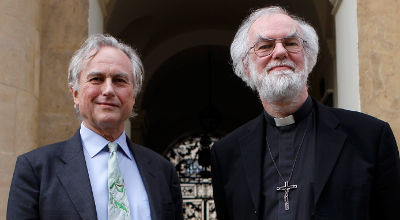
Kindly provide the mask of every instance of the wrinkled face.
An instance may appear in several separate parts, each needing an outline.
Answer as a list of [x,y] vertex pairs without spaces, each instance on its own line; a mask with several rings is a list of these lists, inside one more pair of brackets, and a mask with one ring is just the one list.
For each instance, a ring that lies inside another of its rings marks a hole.
[[[280,14],[272,14],[263,16],[256,20],[252,25],[249,31],[249,47],[251,47],[257,42],[264,38],[274,39],[283,38],[294,35],[299,32],[296,22],[293,19],[286,15]],[[256,68],[258,72],[262,72],[267,65],[272,62],[285,60],[293,62],[297,69],[304,69],[304,49],[296,53],[290,53],[286,50],[281,42],[277,42],[274,50],[271,55],[263,57],[258,57],[252,49],[249,53],[249,58],[256,64]],[[294,68],[287,65],[279,65],[270,68],[266,71],[285,70],[290,70],[295,71]]]
[[103,129],[110,129],[123,130],[125,121],[131,114],[135,100],[133,89],[134,84],[131,63],[127,55],[120,50],[113,47],[106,46],[99,49],[96,55],[89,60],[86,66],[82,71],[79,78],[79,91],[72,91],[74,99],[74,103],[79,107],[79,111],[84,123],[87,127],[100,134]]
[[[304,48],[297,52],[288,52],[285,48],[282,41],[278,40],[273,51],[269,56],[260,57],[255,54],[253,49],[248,52],[249,60],[247,68],[247,73],[258,90],[260,97],[267,101],[279,101],[292,98],[296,96],[303,90],[306,85],[308,74],[305,68]],[[299,38],[300,31],[295,21],[287,15],[280,14],[264,15],[256,20],[251,27],[249,31],[249,48],[253,46],[256,42],[267,39],[280,39],[294,36]]]

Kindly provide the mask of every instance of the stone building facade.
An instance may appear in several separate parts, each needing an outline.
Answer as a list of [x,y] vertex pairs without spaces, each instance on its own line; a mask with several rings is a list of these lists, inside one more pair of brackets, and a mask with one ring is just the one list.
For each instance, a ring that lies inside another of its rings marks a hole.
[[[72,100],[67,87],[67,67],[72,54],[80,45],[90,32],[90,28],[100,24],[100,29],[112,26],[112,13],[120,1],[112,0],[0,0],[0,161],[0,219],[5,219],[8,193],[16,158],[19,155],[40,146],[69,138],[79,126],[74,114]],[[328,46],[334,58],[333,65],[334,79],[333,88],[335,96],[334,106],[365,112],[390,123],[398,142],[400,141],[400,81],[400,63],[397,59],[400,55],[400,2],[392,0],[326,0],[331,14],[320,16],[333,16],[335,21],[335,40],[329,43]],[[90,16],[93,5],[99,8],[97,12],[101,21],[91,25]],[[355,33],[348,37],[347,25]],[[133,133],[142,129],[132,124]],[[317,0],[309,0],[314,3],[319,11]],[[149,58],[143,57],[145,67]],[[137,142],[141,142],[140,137],[136,137]],[[345,44],[352,43],[348,48]],[[270,3],[275,1],[264,1]]]

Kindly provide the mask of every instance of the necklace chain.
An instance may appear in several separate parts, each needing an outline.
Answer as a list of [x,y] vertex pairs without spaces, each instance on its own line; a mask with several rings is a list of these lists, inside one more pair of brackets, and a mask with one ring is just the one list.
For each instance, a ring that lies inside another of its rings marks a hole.
[[[289,178],[288,178],[287,182],[289,183],[292,177],[294,171],[298,156],[300,151],[306,134],[308,130],[308,123],[306,128],[301,140],[300,144],[296,153],[296,154],[292,167]],[[267,136],[266,134],[266,139],[267,147],[269,151],[270,156],[276,170],[282,181],[285,182],[285,181],[282,175],[279,170],[277,165],[273,157],[268,140]]]

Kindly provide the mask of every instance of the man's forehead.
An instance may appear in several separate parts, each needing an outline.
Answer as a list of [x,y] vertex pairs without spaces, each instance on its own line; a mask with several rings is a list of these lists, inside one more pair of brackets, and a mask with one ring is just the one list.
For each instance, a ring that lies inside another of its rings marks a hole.
[[111,46],[101,46],[100,48],[94,49],[90,52],[89,53],[89,60],[110,60],[114,61],[117,60],[121,62],[123,61],[131,63],[130,62],[130,60],[127,54],[124,53],[121,49]]
[[298,28],[297,23],[290,17],[284,14],[273,14],[269,15],[264,15],[257,19],[252,25],[249,31],[249,38],[250,42],[256,38],[260,36],[267,38],[278,38],[285,37],[292,34],[296,33]]
[[96,49],[92,49],[94,50],[90,51],[88,57],[86,58],[86,62],[84,66],[83,65],[83,70],[90,68],[93,68],[112,67],[120,69],[121,68],[122,68],[126,70],[122,72],[132,72],[132,66],[131,61],[127,55],[121,50],[117,48],[110,46],[103,46]]
[[89,77],[98,76],[102,75],[106,77],[122,77],[129,78],[130,75],[132,75],[132,73],[126,72],[111,72],[113,73],[99,71],[93,70],[89,72],[87,72],[86,76]]

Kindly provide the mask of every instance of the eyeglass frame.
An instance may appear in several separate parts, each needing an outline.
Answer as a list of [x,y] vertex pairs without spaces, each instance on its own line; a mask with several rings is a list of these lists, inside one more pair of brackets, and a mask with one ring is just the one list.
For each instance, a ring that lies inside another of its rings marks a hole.
[[[260,36],[258,40],[254,43],[252,47],[251,46],[247,52],[247,55],[253,48],[254,50],[254,54],[255,54],[259,57],[266,57],[271,55],[275,49],[277,41],[279,40],[281,44],[282,42],[283,44],[283,40],[291,38],[295,38],[298,39],[301,45],[301,48],[304,49],[304,44],[308,42],[296,35],[292,36],[288,36],[281,38],[265,38]],[[262,56],[258,55],[255,49],[256,44],[257,44],[262,41],[270,41],[268,40],[273,40],[274,42],[274,46],[270,53],[267,55]],[[285,49],[288,53],[297,53],[301,51],[301,50],[293,52],[289,51],[285,46],[286,45],[282,44]]]

